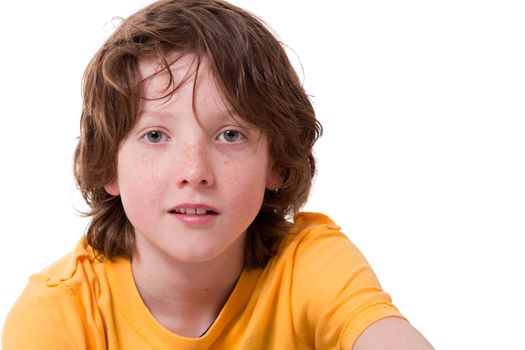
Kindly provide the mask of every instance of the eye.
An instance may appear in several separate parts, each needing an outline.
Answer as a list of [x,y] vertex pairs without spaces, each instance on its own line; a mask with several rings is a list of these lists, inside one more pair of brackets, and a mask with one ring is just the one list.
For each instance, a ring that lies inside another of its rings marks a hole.
[[228,143],[233,143],[238,142],[244,139],[244,135],[240,132],[236,130],[226,130],[219,134],[219,140],[224,141]]
[[145,134],[143,138],[149,143],[155,144],[158,143],[162,142],[166,137],[165,133],[164,133],[161,131],[157,130],[153,130]]

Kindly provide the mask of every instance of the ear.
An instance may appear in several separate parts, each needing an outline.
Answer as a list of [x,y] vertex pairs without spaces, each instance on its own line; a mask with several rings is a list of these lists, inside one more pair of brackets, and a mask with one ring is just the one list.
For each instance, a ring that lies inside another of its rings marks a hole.
[[283,182],[283,178],[279,171],[275,166],[273,163],[269,168],[267,172],[266,188],[273,191],[281,188]]
[[118,196],[120,193],[120,192],[117,180],[114,180],[108,184],[104,185],[104,188],[107,193],[114,196]]

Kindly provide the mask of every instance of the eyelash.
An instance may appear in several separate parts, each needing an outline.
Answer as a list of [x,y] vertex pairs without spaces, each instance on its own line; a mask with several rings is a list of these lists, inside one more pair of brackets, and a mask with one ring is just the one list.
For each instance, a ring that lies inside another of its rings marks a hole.
[[[219,133],[217,137],[218,140],[226,143],[231,144],[237,143],[245,139],[246,137],[244,134],[237,130],[233,129],[229,129]],[[147,143],[152,144],[158,144],[163,142],[168,137],[164,131],[158,130],[151,130],[144,134],[142,137]],[[235,133],[237,139],[232,141],[225,140],[225,135],[228,133]],[[158,135],[156,136],[161,139],[156,141],[152,141],[149,137],[154,135]]]
[[[223,131],[218,135],[218,139],[227,143],[236,143],[241,141],[244,140],[245,136],[244,134],[237,130],[233,129],[230,129]],[[234,141],[229,141],[224,139],[224,138],[227,133],[232,133],[232,132],[237,134],[238,139]]]
[[[163,139],[167,138],[167,134],[162,131],[158,130],[154,130],[147,132],[143,137],[143,138],[147,143],[154,144],[162,143]],[[154,134],[158,134],[158,136],[162,139],[156,142],[152,142],[148,137]]]

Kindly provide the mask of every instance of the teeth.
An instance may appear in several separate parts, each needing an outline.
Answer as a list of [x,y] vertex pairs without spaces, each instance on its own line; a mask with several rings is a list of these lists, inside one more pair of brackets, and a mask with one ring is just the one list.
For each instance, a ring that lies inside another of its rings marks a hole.
[[205,215],[207,212],[207,210],[202,208],[179,208],[175,210],[175,212],[180,214],[199,215]]

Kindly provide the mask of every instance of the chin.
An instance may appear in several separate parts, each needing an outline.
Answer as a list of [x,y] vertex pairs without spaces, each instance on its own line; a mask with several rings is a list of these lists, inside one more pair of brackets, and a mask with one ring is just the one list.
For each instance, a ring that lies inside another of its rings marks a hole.
[[221,256],[223,252],[215,250],[211,247],[208,249],[201,249],[204,247],[198,247],[201,248],[197,250],[193,249],[190,251],[178,252],[172,255],[173,258],[179,261],[186,263],[200,264],[215,261]]

